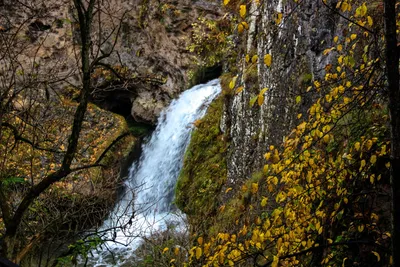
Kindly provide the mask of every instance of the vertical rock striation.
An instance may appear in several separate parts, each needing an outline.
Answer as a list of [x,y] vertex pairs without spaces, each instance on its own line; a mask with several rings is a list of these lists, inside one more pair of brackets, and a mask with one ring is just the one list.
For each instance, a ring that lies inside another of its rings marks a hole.
[[[256,68],[244,70],[244,63],[240,75],[245,88],[242,92],[236,95],[226,104],[222,128],[226,129],[228,124],[231,141],[227,160],[228,170],[227,188],[239,184],[249,177],[251,173],[260,170],[264,163],[263,156],[270,145],[279,145],[283,138],[298,121],[297,116],[298,111],[306,110],[315,96],[306,93],[306,88],[311,85],[314,78],[321,78],[325,73],[324,68],[329,60],[326,56],[322,57],[323,50],[332,46],[334,36],[339,34],[336,26],[341,19],[320,1],[305,0],[298,6],[291,1],[272,0],[258,6],[254,2],[250,8],[249,30],[246,42],[246,54],[258,54],[259,59]],[[249,104],[251,98],[258,94],[262,88],[268,88],[263,105],[259,107],[256,103],[252,108]],[[265,65],[263,59],[266,54],[272,55],[272,65],[269,67]],[[279,12],[283,14],[283,21],[276,26],[276,17]],[[296,103],[295,99],[300,94],[302,98],[300,102]]]

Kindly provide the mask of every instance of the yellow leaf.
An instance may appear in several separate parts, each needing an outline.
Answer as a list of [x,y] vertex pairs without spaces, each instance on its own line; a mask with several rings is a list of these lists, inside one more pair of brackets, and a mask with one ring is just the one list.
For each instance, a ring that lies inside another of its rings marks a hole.
[[318,234],[322,234],[323,228],[324,227],[320,227],[318,231]]
[[325,49],[323,52],[323,55],[326,55],[330,53],[332,49],[331,48],[327,48],[329,49]]
[[355,40],[357,38],[357,34],[352,34],[350,38],[352,39],[350,40]]
[[268,151],[265,155],[264,153],[264,158],[268,161],[270,159],[271,155],[270,151],[269,153]]
[[249,28],[248,23],[244,21],[240,23],[242,24],[240,25],[244,25],[243,26],[247,31]]
[[301,102],[301,96],[300,95],[296,97],[296,104],[297,104]]
[[272,158],[272,162],[275,163],[279,162],[280,160],[279,154],[277,150],[275,150],[275,152]]
[[338,52],[342,51],[343,46],[340,44],[338,45],[337,46],[337,51],[340,51]]
[[345,267],[345,265],[346,267],[345,262],[348,258],[347,257],[343,259],[342,263],[342,267]]
[[240,15],[243,19],[246,15],[246,5],[240,5]]
[[174,253],[177,257],[179,255],[180,249],[177,245],[174,249]]
[[370,183],[373,184],[375,179],[375,174],[371,174],[373,175],[370,175]]
[[351,102],[351,98],[345,97],[343,99],[344,104],[346,104],[346,105],[350,103]]
[[258,105],[261,106],[263,104],[264,100],[264,95],[259,95],[258,98]]
[[342,12],[345,12],[348,8],[348,3],[344,2],[341,2],[341,6],[340,7]]
[[269,88],[263,88],[260,92],[259,94],[264,95],[266,91],[267,93],[268,89]]
[[279,262],[279,258],[277,256],[273,256],[273,261],[271,265],[271,267],[278,267]]
[[370,150],[373,144],[372,140],[368,140],[365,145],[366,145],[367,150]]
[[275,21],[276,25],[279,25],[281,23],[283,16],[283,14],[281,13],[277,13],[277,17]]
[[367,12],[367,7],[365,2],[364,2],[361,7],[360,11],[361,13],[360,14],[361,16],[365,16]]
[[237,88],[235,93],[238,94],[242,92],[244,88],[242,85],[241,87]]
[[257,63],[258,57],[257,55],[256,55],[254,55],[251,60],[253,64],[254,62],[254,64]]
[[360,150],[360,142],[356,142],[354,145],[355,150],[358,151]]
[[364,160],[362,160],[360,166],[360,170],[359,168],[360,172],[364,167],[366,165],[366,161]]
[[266,66],[270,67],[272,63],[272,56],[270,54],[266,54],[264,57],[264,62]]
[[244,31],[244,28],[242,24],[239,24],[238,27],[238,32],[241,33]]
[[203,237],[199,237],[197,240],[199,245],[202,245],[203,243]]
[[227,193],[233,189],[230,187],[226,189],[225,192],[226,193]]
[[250,60],[250,56],[248,54],[245,56],[245,60],[247,64]]
[[269,198],[263,197],[262,201],[261,202],[261,206],[264,207],[267,205],[268,199]]
[[224,0],[224,5],[228,5],[230,1],[231,0]]
[[237,76],[236,76],[230,81],[229,86],[229,88],[232,90],[235,86],[237,78]]
[[367,18],[368,24],[370,27],[373,25],[373,20],[369,15]]
[[267,173],[269,168],[269,165],[267,164],[263,166],[265,167],[263,169],[264,173]]
[[164,253],[168,251],[169,249],[170,248],[166,247],[164,248],[162,253]]
[[377,159],[376,155],[372,155],[370,159],[370,163],[375,164],[377,160]]
[[252,183],[251,189],[252,188],[251,190],[253,194],[256,194],[258,190],[258,183]]
[[335,36],[333,40],[334,40],[335,43],[337,43],[339,38],[338,36]]
[[362,224],[358,226],[358,230],[359,232],[363,232],[364,228],[364,225]]
[[379,253],[375,252],[376,251],[371,251],[377,258],[378,263],[380,261],[380,257]]
[[261,106],[263,104],[264,100],[264,95],[267,90],[269,89],[267,88],[263,88],[260,92],[258,96],[258,105]]
[[199,247],[197,247],[195,251],[195,253],[196,259],[200,259],[200,258],[202,255],[202,249]]

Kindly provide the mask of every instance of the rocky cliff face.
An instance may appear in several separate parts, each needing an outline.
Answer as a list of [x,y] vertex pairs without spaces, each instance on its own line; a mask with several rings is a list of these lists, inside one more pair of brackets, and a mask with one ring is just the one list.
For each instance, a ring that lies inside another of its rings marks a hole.
[[[325,74],[324,69],[329,58],[321,56],[325,48],[332,46],[333,37],[339,34],[336,26],[340,18],[319,1],[304,0],[301,5],[297,6],[290,1],[264,1],[264,5],[257,6],[254,2],[251,8],[250,26],[247,38],[243,39],[245,54],[253,55],[258,54],[259,59],[255,66],[240,60],[241,68],[239,77],[246,88],[240,93],[234,96],[226,105],[222,129],[228,129],[231,140],[228,156],[228,181],[226,187],[231,187],[241,183],[256,171],[260,171],[264,164],[263,155],[270,145],[279,145],[297,121],[297,113],[308,108],[313,96],[306,93],[306,88],[311,85],[314,78],[321,78]],[[252,108],[249,103],[251,98],[258,94],[262,88],[267,88],[263,105],[259,107],[256,103]],[[271,54],[273,64],[269,67],[265,65],[263,59],[266,54]],[[283,13],[283,22],[276,26],[276,13]],[[295,98],[300,95],[302,97],[300,102],[296,103]]]
[[[217,229],[250,202],[247,195],[238,200],[237,196],[244,184],[260,179],[262,169],[266,162],[263,156],[272,146],[279,147],[282,143],[284,137],[303,119],[296,114],[305,112],[317,97],[316,93],[307,93],[307,88],[313,84],[314,79],[322,79],[325,75],[325,67],[330,58],[322,55],[325,49],[332,46],[334,36],[341,34],[336,26],[341,19],[319,1],[305,0],[298,7],[293,2],[273,0],[258,6],[255,0],[252,5],[247,7],[249,16],[246,20],[248,24],[248,30],[233,38],[234,46],[233,50],[239,55],[235,63],[227,63],[230,72],[221,77],[221,83],[225,94],[222,100],[215,104],[224,105],[220,125],[221,133],[218,133],[219,139],[225,142],[224,149],[218,150],[216,143],[201,147],[207,152],[199,153],[194,140],[188,148],[176,195],[177,203],[181,209],[188,213],[194,230],[206,234]],[[196,161],[197,157],[192,155],[200,155],[212,151],[213,155],[224,158],[226,162],[219,164],[222,175],[215,176],[210,183],[213,187],[201,188],[206,183],[209,167],[204,165],[204,160]],[[213,217],[218,219],[208,225],[195,223],[199,217]],[[265,98],[261,106],[253,101],[264,88],[268,88],[264,94]],[[268,67],[262,58],[267,54],[272,56],[272,64]],[[207,136],[207,132],[200,126],[193,135]],[[276,25],[276,15],[282,13],[282,22]],[[232,77],[237,75],[236,84],[232,92]],[[217,211],[219,207],[231,206],[223,212]],[[216,114],[213,109],[204,119]],[[258,54],[258,61],[251,59]],[[244,87],[239,93],[235,90]],[[215,125],[206,127],[211,130]],[[239,5],[233,9],[238,10]]]
[[[107,76],[97,80],[97,87],[93,94],[93,101],[102,106],[125,115],[131,114],[136,120],[153,123],[163,108],[180,92],[190,84],[190,72],[195,72],[197,68],[197,58],[187,50],[190,40],[192,25],[200,16],[215,19],[221,15],[219,3],[211,1],[175,1],[131,0],[127,1],[109,0],[103,5],[104,12],[95,18],[93,42],[114,31],[120,30],[120,37],[114,48],[112,37],[100,45],[101,50],[108,52],[113,47],[115,52],[105,61],[107,64],[127,67],[134,82],[128,85],[116,82],[110,86]],[[50,75],[64,77],[68,83],[74,85],[79,78],[75,60],[78,55],[75,47],[79,42],[79,36],[72,1],[21,1],[16,4],[12,1],[5,0],[1,2],[0,30],[8,34],[13,34],[17,32],[16,37],[20,39],[21,48],[19,52],[17,62],[25,69],[29,69],[33,66]],[[113,90],[100,90],[105,86],[109,86]],[[92,52],[96,53],[96,44]]]
[[137,8],[130,14],[129,20],[124,23],[123,52],[120,53],[122,61],[136,71],[140,77],[155,77],[163,81],[159,86],[143,86],[136,88],[136,95],[132,99],[132,115],[136,118],[154,122],[161,110],[180,92],[186,88],[190,82],[189,71],[196,69],[196,58],[188,52],[187,47],[189,45],[192,26],[199,16],[205,16],[215,20],[221,15],[219,4],[206,1],[161,1],[144,0],[129,4]]

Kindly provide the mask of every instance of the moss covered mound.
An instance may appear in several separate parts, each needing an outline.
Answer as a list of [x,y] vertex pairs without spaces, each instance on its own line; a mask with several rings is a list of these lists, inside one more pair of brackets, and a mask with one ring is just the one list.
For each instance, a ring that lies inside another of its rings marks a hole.
[[226,138],[220,128],[220,122],[223,110],[223,95],[212,103],[203,119],[195,122],[197,129],[193,132],[190,144],[185,155],[183,168],[179,177],[176,189],[176,203],[178,207],[188,215],[190,220],[195,228],[198,226],[204,229],[205,225],[202,226],[198,225],[206,217],[215,215],[218,207],[218,198],[222,185],[225,183],[227,175],[226,157],[227,143]]

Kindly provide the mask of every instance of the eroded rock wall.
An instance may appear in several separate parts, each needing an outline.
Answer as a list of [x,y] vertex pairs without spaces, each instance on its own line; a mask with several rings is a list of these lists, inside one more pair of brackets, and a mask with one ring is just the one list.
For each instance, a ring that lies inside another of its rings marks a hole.
[[[189,85],[189,71],[196,71],[198,59],[187,50],[192,30],[192,25],[200,16],[215,20],[222,15],[220,2],[216,1],[191,1],[187,0],[173,1],[143,0],[108,0],[101,3],[102,12],[96,14],[93,25],[93,38],[92,57],[99,51],[98,39],[106,39],[107,35],[119,29],[120,36],[115,46],[113,36],[100,44],[101,51],[107,52],[114,48],[114,53],[108,58],[103,60],[106,64],[126,66],[132,74],[132,78],[138,81],[128,86],[116,83],[109,87],[108,91],[101,91],[102,80],[98,78],[99,86],[94,95],[94,101],[105,107],[110,107],[115,111],[121,110],[118,105],[129,106],[128,111],[136,120],[154,123],[162,109],[175,97]],[[79,74],[77,60],[79,56],[79,28],[72,1],[68,0],[58,1],[24,0],[16,2],[9,0],[0,1],[0,32],[8,36],[15,34],[18,39],[19,49],[14,52],[18,54],[14,62],[21,65],[25,72],[44,73],[54,79],[61,77],[66,80],[66,84],[79,85]]]
[[[226,106],[222,128],[229,130],[231,140],[228,155],[228,179],[227,188],[240,184],[253,173],[260,170],[265,163],[263,156],[271,145],[277,146],[282,142],[283,138],[302,119],[297,119],[298,112],[306,110],[316,95],[306,93],[306,88],[312,84],[314,78],[321,78],[325,74],[324,70],[329,58],[321,55],[325,49],[332,46],[334,36],[340,34],[337,26],[341,19],[336,15],[320,1],[304,0],[297,6],[293,1],[265,0],[261,6],[253,3],[248,36],[244,41],[246,53],[250,55],[258,54],[258,65],[250,67],[244,60],[240,60],[241,68],[239,78],[246,88],[242,92],[233,96]],[[251,98],[258,94],[262,88],[268,88],[263,105],[259,107],[256,103],[252,108],[249,103]],[[272,57],[272,64],[269,68],[262,59],[269,53]],[[276,26],[276,16],[278,12],[283,13],[283,22]],[[296,103],[295,98],[300,95],[301,99],[300,103]]]

